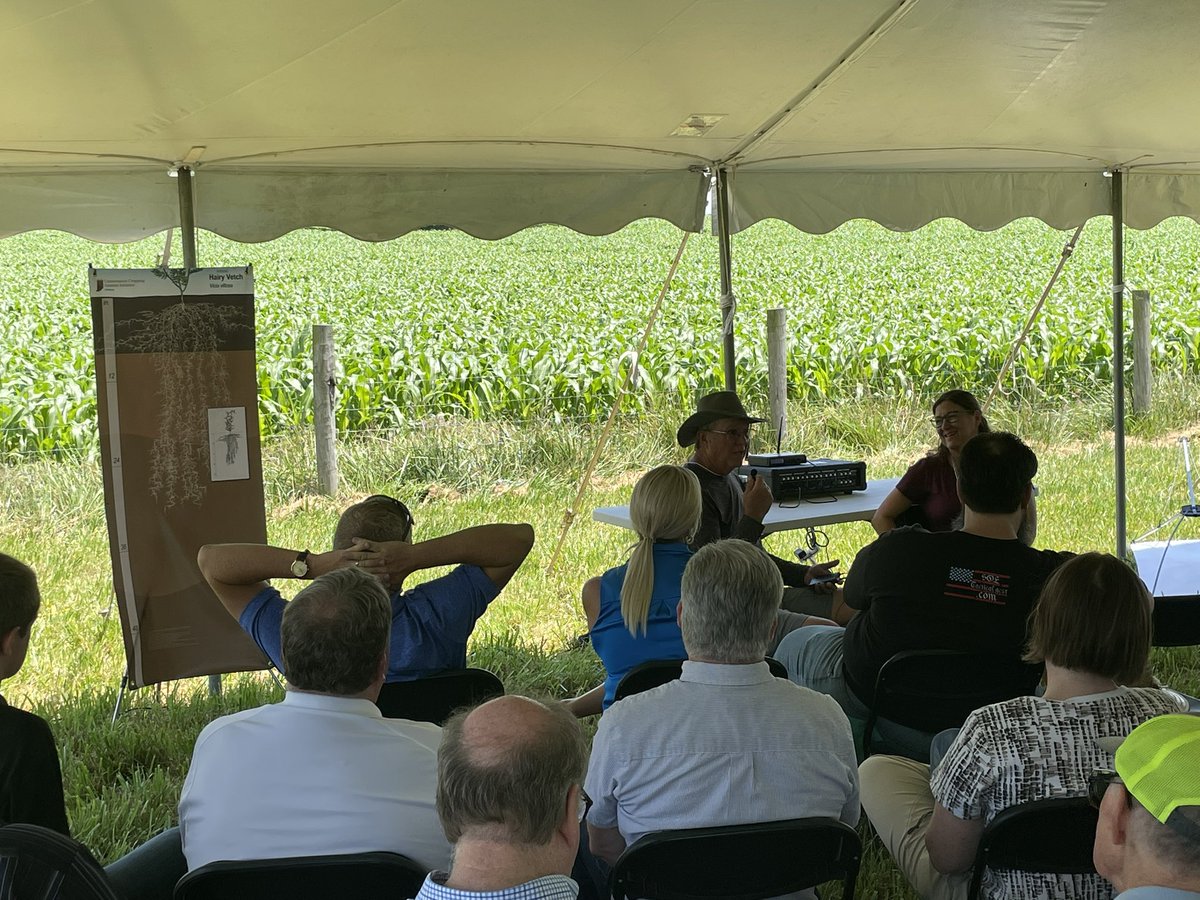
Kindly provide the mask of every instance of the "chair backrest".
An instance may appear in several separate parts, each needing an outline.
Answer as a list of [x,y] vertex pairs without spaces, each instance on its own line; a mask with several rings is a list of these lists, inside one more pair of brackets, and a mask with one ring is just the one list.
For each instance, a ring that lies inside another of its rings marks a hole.
[[978,896],[985,868],[1000,868],[1058,874],[1094,874],[1093,851],[1098,814],[1085,797],[1048,799],[1020,804],[1001,811],[985,829],[981,837],[969,893],[970,900]]
[[916,650],[900,652],[892,657],[880,668],[864,736],[864,756],[870,756],[872,734],[876,720],[883,718],[917,730],[932,733],[962,725],[970,712],[989,704],[1032,693],[1037,684],[1041,669],[1021,662],[1015,657],[947,650]]
[[506,693],[501,680],[489,670],[477,668],[447,671],[412,681],[385,683],[376,702],[385,717],[443,724],[456,709],[476,704]]
[[0,828],[0,900],[119,900],[108,880],[103,870],[87,848],[77,841],[50,829],[30,824],[10,824]]
[[189,872],[175,885],[174,900],[224,900],[242,897],[260,900],[322,900],[332,897],[416,897],[428,871],[403,855],[387,852],[369,852],[356,854],[259,860],[213,862]]
[[833,818],[807,818],[765,823],[659,832],[645,835],[622,853],[610,873],[609,885],[613,899],[640,898],[651,900],[747,900],[776,897],[834,880],[843,881],[843,899],[852,900],[861,857],[861,842],[855,830]]
[[1153,630],[1153,646],[1164,647],[1200,645],[1200,596],[1184,597],[1156,597],[1152,616]]
[[[620,680],[614,694],[614,703],[628,696],[648,690],[677,679],[681,676],[683,659],[671,659],[669,660],[652,660],[641,663],[630,669]],[[773,676],[784,679],[788,678],[786,667],[779,661],[771,657],[764,657]]]

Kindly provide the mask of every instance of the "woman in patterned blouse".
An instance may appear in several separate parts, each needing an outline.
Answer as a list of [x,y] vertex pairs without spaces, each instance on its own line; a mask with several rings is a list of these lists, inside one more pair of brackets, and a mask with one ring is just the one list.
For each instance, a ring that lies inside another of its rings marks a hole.
[[[1161,714],[1186,711],[1186,701],[1179,695],[1155,688],[1125,686],[1143,682],[1150,652],[1152,598],[1133,570],[1111,555],[1088,552],[1063,564],[1047,581],[1031,620],[1027,661],[1046,663],[1045,690],[1042,696],[1028,696],[984,707],[971,714],[931,778],[928,766],[897,757],[873,756],[859,767],[864,809],[905,875],[923,898],[964,898],[982,830],[998,813],[1015,804],[1054,797],[1086,796],[1087,778],[1095,769],[1112,769],[1112,755],[1097,744],[1100,739],[1122,737],[1142,722]],[[1112,886],[1097,875],[1081,876],[988,870],[983,877],[982,896],[992,898],[1064,897],[1103,900],[1112,896]]]

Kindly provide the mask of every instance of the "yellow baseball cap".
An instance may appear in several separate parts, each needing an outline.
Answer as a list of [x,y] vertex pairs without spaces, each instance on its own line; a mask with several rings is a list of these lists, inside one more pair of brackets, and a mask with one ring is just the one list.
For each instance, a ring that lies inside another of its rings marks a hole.
[[1129,793],[1161,823],[1184,835],[1200,842],[1200,827],[1181,815],[1174,815],[1180,807],[1200,807],[1200,717],[1186,714],[1171,714],[1150,719],[1133,730],[1120,744],[1115,753],[1115,768]]

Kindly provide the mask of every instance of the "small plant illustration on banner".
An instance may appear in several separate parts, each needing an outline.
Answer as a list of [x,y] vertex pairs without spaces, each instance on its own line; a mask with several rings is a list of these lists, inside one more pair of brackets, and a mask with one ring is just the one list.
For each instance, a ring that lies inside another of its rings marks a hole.
[[246,427],[245,407],[208,408],[209,449],[210,453],[210,477],[213,482],[222,481],[242,480],[250,478],[248,454],[244,450]]

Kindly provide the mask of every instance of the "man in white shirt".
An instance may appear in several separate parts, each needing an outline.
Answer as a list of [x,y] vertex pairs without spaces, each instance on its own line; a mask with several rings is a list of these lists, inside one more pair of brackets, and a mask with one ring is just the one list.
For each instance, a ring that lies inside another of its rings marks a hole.
[[772,676],[763,658],[773,633],[784,586],[778,568],[753,544],[731,538],[701,547],[685,568],[677,614],[688,656],[679,680],[614,703],[600,720],[584,789],[595,802],[587,818],[590,852],[611,865],[628,844],[649,832],[822,816],[856,825],[860,814],[857,766],[849,721],[832,698]]
[[1135,728],[1121,743],[1115,754],[1115,772],[1093,775],[1094,786],[1105,790],[1092,796],[1102,798],[1094,848],[1094,861],[1098,872],[1113,883],[1123,900],[1181,900],[1200,897],[1200,717],[1180,714],[1155,717]]
[[454,844],[453,869],[429,875],[419,893],[418,900],[575,900],[579,885],[569,877],[579,844],[583,802],[581,784],[587,760],[586,742],[574,717],[559,703],[546,704],[512,694],[489,701],[471,711],[458,714],[446,723],[438,758],[437,808],[446,834]]
[[387,669],[391,611],[387,592],[377,577],[351,566],[319,576],[288,604],[281,623],[281,646],[287,674],[287,692],[283,701],[215,719],[199,735],[179,801],[179,828],[165,831],[107,868],[110,879],[128,900],[166,896],[183,872],[179,839],[188,872],[216,860],[246,860],[378,851],[398,852],[431,869],[446,866],[451,852],[435,812],[436,755],[442,731],[435,725],[383,718],[375,703]]
[[435,812],[436,754],[441,730],[432,725],[382,717],[374,703],[387,671],[391,612],[387,593],[377,578],[355,568],[343,568],[317,578],[288,604],[281,625],[282,654],[286,664],[288,690],[283,702],[225,716],[209,724],[199,735],[179,806],[183,850],[190,870],[220,859],[250,859],[387,850],[401,853],[430,868],[446,864],[450,852]]

